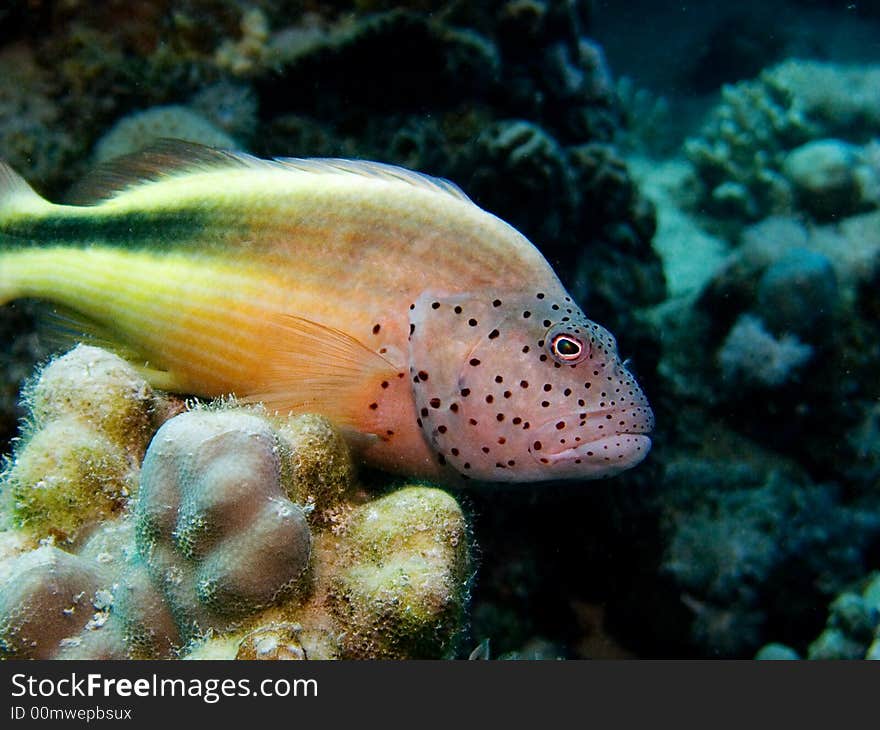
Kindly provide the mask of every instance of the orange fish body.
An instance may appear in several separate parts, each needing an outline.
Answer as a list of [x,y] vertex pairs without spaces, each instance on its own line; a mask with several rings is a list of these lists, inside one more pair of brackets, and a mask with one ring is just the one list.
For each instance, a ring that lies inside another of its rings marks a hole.
[[[0,303],[21,297],[46,298],[71,313],[98,341],[109,342],[141,368],[158,388],[206,397],[232,394],[282,412],[317,411],[368,438],[358,439],[364,459],[381,468],[414,476],[459,475],[492,482],[606,476],[639,462],[650,448],[651,412],[637,384],[618,359],[613,337],[581,314],[540,252],[513,228],[475,205],[449,183],[390,166],[337,160],[265,160],[195,147],[165,147],[125,161],[94,181],[104,199],[85,206],[56,206],[40,198],[8,166],[0,170],[0,237],[13,244],[0,253]],[[604,454],[580,447],[595,442]]]

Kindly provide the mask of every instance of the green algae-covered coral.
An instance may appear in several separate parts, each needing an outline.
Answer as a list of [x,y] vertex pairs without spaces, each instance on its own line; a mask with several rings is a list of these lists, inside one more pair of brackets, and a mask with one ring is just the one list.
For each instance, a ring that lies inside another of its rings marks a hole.
[[400,659],[412,654],[423,656],[443,655],[451,649],[449,637],[434,631],[434,625],[460,623],[463,607],[463,590],[468,578],[468,558],[465,528],[458,505],[448,494],[440,490],[409,486],[361,508],[348,520],[341,556],[349,565],[334,578],[330,591],[334,612],[349,629],[342,639],[342,650],[347,655],[360,657],[381,656]]
[[49,363],[25,390],[24,398],[29,414],[27,428],[4,472],[0,483],[13,523],[38,538],[49,537],[70,542],[76,540],[82,530],[122,510],[137,487],[139,465],[152,431],[153,395],[149,386],[130,365],[117,356],[94,347],[80,345],[69,353]]
[[463,627],[471,575],[468,525],[455,499],[440,489],[412,484],[373,499],[358,485],[348,446],[338,430],[323,417],[311,414],[284,418],[228,402],[179,413],[120,358],[94,347],[80,346],[46,366],[25,392],[30,414],[26,435],[10,459],[3,481],[5,504],[11,512],[0,556],[0,658],[197,658],[286,659],[319,658],[434,658],[453,655]]
[[351,508],[347,517],[328,530],[316,531],[308,593],[303,601],[290,601],[251,617],[242,627],[193,644],[188,658],[304,659],[437,658],[453,655],[463,622],[470,580],[470,556],[467,524],[455,500],[442,490],[409,484],[381,498]]

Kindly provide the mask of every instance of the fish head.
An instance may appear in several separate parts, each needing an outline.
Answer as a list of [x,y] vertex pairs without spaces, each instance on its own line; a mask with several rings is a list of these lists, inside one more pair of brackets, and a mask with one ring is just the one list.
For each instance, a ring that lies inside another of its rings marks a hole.
[[411,375],[419,425],[441,464],[452,466],[464,476],[485,481],[530,481],[597,478],[614,475],[641,462],[650,450],[654,416],[639,385],[618,355],[616,341],[609,331],[588,319],[567,294],[533,293],[441,296],[431,292],[422,295],[412,308],[409,348]]

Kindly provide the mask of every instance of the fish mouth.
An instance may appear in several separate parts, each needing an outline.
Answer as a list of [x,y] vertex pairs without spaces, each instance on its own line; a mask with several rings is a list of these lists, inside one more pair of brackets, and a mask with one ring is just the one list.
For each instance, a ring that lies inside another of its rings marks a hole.
[[651,438],[645,434],[631,433],[623,433],[608,436],[567,448],[557,450],[537,451],[530,447],[529,451],[534,459],[545,466],[568,465],[575,467],[583,467],[583,472],[589,472],[590,468],[615,473],[639,464],[647,456],[652,444]]
[[[559,427],[559,423],[566,423],[566,419],[555,419],[544,424],[535,430],[534,439],[528,449],[533,459],[545,467],[552,467],[585,475],[612,475],[636,465],[646,457],[652,446],[651,438],[647,434],[653,429],[653,415],[648,408],[635,419],[624,419],[626,430],[608,432],[608,426],[612,423],[619,423],[621,414],[613,411],[592,413],[586,422],[576,422],[576,426],[572,428]],[[609,414],[613,419],[606,419]]]

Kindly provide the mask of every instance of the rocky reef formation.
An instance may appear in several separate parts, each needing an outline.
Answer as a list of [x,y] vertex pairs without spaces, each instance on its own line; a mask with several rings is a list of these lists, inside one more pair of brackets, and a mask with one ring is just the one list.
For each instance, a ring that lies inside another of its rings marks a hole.
[[[641,641],[662,654],[665,646],[651,635],[663,630],[697,655],[751,657],[767,643],[767,656],[844,656],[810,644],[821,631],[825,616],[815,610],[850,590],[875,566],[880,536],[880,504],[877,497],[877,318],[873,317],[880,237],[876,192],[877,66],[789,60],[723,90],[700,132],[684,144],[682,161],[637,165],[640,182],[660,206],[656,247],[663,258],[672,296],[651,314],[664,336],[659,375],[658,422],[668,422],[660,476],[646,512],[660,517],[654,543],[662,556],[654,579],[640,589],[655,596],[673,619],[650,621]],[[828,630],[838,630],[839,619],[833,608]],[[858,634],[863,657],[868,647],[863,630]],[[635,635],[642,629],[635,619],[628,627]]]
[[722,88],[722,102],[713,110],[700,134],[688,140],[684,148],[696,172],[700,187],[699,205],[715,216],[752,222],[771,215],[785,215],[801,209],[817,219],[845,216],[879,207],[878,174],[870,141],[880,133],[880,115],[877,111],[880,98],[880,66],[845,66],[814,61],[788,60],[761,73],[758,78]]
[[468,524],[454,498],[430,486],[404,485],[374,499],[358,486],[345,440],[325,419],[310,414],[284,420],[230,402],[191,410],[154,392],[125,361],[98,348],[81,345],[44,368],[27,391],[28,431],[10,458],[0,484],[7,523],[0,535],[0,656],[7,658],[136,658],[213,657],[261,659],[350,658],[436,658],[453,655],[462,632],[471,576]]

